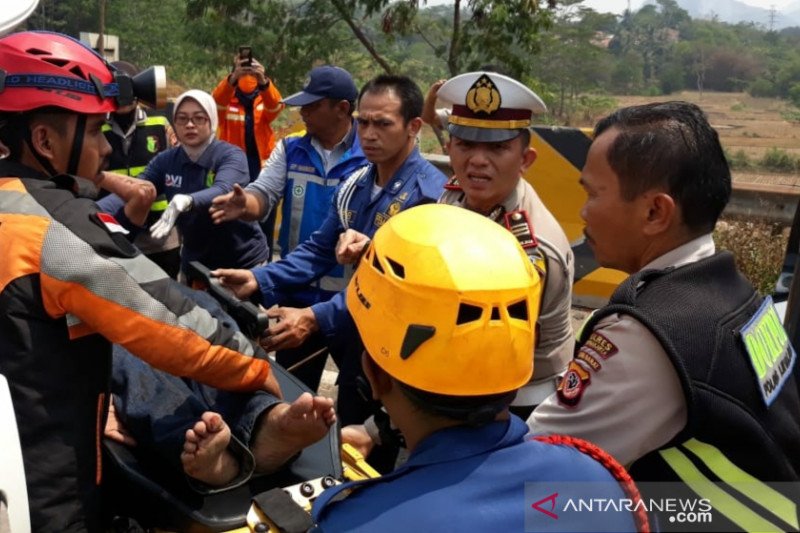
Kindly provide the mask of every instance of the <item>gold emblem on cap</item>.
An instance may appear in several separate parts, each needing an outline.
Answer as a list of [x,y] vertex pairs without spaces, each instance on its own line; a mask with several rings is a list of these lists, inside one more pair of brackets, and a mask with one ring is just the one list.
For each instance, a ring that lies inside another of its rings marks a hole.
[[501,104],[501,98],[500,93],[492,80],[485,74],[476,80],[467,92],[465,106],[474,113],[481,113],[492,114],[500,108]]

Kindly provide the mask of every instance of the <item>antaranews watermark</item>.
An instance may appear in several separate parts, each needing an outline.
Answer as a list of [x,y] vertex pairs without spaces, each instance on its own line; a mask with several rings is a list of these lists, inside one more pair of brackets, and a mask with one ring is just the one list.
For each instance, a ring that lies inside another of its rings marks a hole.
[[747,483],[737,484],[709,483],[692,487],[682,483],[638,483],[641,498],[631,498],[617,483],[537,482],[525,484],[526,520],[525,531],[617,532],[634,530],[633,513],[647,512],[653,530],[666,531],[726,532],[731,531],[798,531],[798,516],[797,503],[800,499],[800,483]]

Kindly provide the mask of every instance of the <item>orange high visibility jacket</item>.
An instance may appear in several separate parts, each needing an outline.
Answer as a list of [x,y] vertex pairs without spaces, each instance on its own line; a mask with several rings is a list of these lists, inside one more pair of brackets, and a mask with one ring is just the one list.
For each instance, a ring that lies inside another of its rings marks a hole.
[[[235,95],[235,87],[231,85],[227,77],[222,79],[211,95],[218,105],[219,127],[216,137],[246,150],[245,137],[245,110]],[[254,101],[254,127],[255,135],[262,166],[268,158],[276,142],[275,135],[271,127],[271,123],[280,113],[284,106],[281,102],[282,95],[271,81]]]
[[117,343],[159,369],[225,389],[248,392],[262,387],[271,369],[263,353],[239,333],[233,333],[171,286],[174,282],[129,243],[115,219],[99,211],[93,200],[75,196],[76,179],[64,175],[49,179],[18,163],[0,161],[0,371],[8,380],[20,433],[33,531],[101,530],[101,443],[108,405],[108,390],[112,357],[111,343]]

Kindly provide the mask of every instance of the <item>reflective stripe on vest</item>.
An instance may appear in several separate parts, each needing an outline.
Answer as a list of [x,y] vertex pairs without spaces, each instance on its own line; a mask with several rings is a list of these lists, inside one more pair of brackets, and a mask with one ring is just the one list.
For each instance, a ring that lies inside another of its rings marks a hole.
[[168,202],[165,195],[162,194],[152,203],[150,211],[153,212],[163,212],[168,206]]
[[[144,126],[168,126],[168,121],[165,117],[159,116],[149,116],[144,120],[136,123],[137,127]],[[112,131],[112,126],[108,123],[104,123],[102,127],[102,132]]]
[[[760,505],[797,530],[798,526],[797,507],[792,501],[768,485],[755,478],[732,463],[718,448],[691,438],[682,445],[689,451],[723,482],[747,498]],[[701,472],[681,449],[674,447],[657,452],[684,483],[700,496],[712,502],[713,508],[745,531],[752,532],[783,531],[783,530],[742,503],[721,488]]]
[[287,181],[292,179],[292,191],[293,197],[291,207],[291,213],[288,240],[288,244],[289,250],[292,250],[300,244],[299,239],[305,205],[305,196],[309,182],[324,187],[336,187],[341,181],[337,178],[326,178],[312,174],[294,171],[287,171]]
[[[144,120],[136,122],[136,127],[139,128],[157,126],[165,128],[169,125],[168,120],[162,116],[147,116]],[[132,166],[127,168],[107,169],[110,172],[133,177],[136,177],[146,169],[146,165]],[[166,200],[166,196],[162,194],[158,196],[151,206],[150,212],[159,213],[164,211],[168,205],[168,201]],[[102,132],[106,133],[112,130],[112,125],[106,122],[102,127]]]

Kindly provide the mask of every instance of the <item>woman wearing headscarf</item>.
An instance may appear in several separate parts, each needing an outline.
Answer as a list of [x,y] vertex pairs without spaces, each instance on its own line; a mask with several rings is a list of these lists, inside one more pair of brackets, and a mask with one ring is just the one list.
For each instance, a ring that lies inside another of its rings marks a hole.
[[[157,155],[139,176],[154,184],[159,195],[164,194],[170,203],[161,218],[149,229],[155,239],[166,237],[176,223],[183,237],[181,268],[185,274],[189,262],[196,260],[212,269],[221,267],[248,268],[266,262],[269,252],[263,232],[255,222],[233,221],[222,224],[212,224],[208,210],[214,197],[231,191],[236,183],[244,187],[249,181],[246,158],[240,148],[214,138],[218,122],[216,105],[210,94],[199,90],[189,90],[179,96],[174,106],[173,121],[179,145]],[[99,205],[111,211],[119,210],[120,203],[103,199]]]

